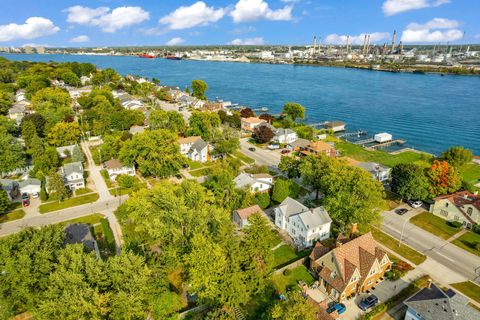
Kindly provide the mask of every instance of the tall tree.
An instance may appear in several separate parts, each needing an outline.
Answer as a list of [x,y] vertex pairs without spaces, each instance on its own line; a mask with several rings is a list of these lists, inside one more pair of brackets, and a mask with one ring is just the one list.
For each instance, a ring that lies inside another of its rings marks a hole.
[[301,161],[293,157],[292,157],[285,156],[281,157],[280,162],[278,167],[282,172],[288,176],[288,178],[295,178],[300,177],[300,167]]
[[426,173],[429,183],[429,193],[432,198],[437,196],[451,193],[459,190],[461,186],[461,179],[459,174],[455,167],[449,165],[447,162],[443,161],[434,160],[434,161],[430,168],[427,169]]
[[75,162],[85,162],[85,156],[82,150],[79,145],[75,145],[75,146],[72,151],[72,161]]
[[208,89],[208,85],[202,80],[193,80],[191,84],[192,90],[192,96],[202,100],[206,100],[206,98],[205,94]]
[[58,88],[45,88],[40,90],[33,96],[32,100],[32,104],[33,108],[45,118],[46,122],[47,130],[57,123],[63,120],[67,115],[71,115],[73,113],[71,107],[71,100],[70,96],[68,92],[62,89]]
[[64,179],[63,178],[60,174],[56,173],[52,175],[48,181],[48,185],[49,193],[51,197],[54,197],[60,201],[62,201],[68,197],[70,193],[69,192],[64,183]]
[[0,172],[6,173],[11,171],[17,168],[21,168],[25,165],[25,161],[23,149],[22,147],[16,139],[4,129],[0,127]]
[[391,174],[392,179],[391,182],[391,187],[392,191],[398,194],[404,199],[414,199],[423,200],[428,197],[428,182],[423,168],[415,164],[409,164],[399,164],[393,167]]
[[272,140],[275,135],[273,131],[269,126],[265,125],[260,125],[255,128],[252,137],[259,143],[266,143]]
[[73,122],[60,122],[54,125],[50,130],[48,137],[50,144],[57,147],[75,144],[80,141],[81,134],[81,130],[79,124],[75,121]]
[[174,132],[179,133],[183,133],[185,129],[185,121],[182,115],[175,111],[153,110],[150,115],[148,120],[150,129],[168,129]]
[[268,319],[275,320],[273,319],[284,320],[313,320],[317,319],[316,310],[317,307],[307,299],[302,296],[299,292],[292,292],[286,295],[288,299],[284,300],[277,301],[269,313]]
[[243,108],[240,112],[241,119],[242,118],[256,117],[255,116],[255,114],[251,108]]
[[207,112],[202,112],[194,111],[191,115],[189,121],[189,128],[187,131],[187,136],[201,136],[205,141],[210,141],[214,139],[217,133],[219,127],[221,123],[220,119],[217,113]]
[[0,182],[0,213],[4,213],[5,212],[9,209],[10,205],[10,200],[8,196],[6,191],[2,188],[2,184]]
[[472,151],[461,146],[454,146],[444,152],[440,155],[439,160],[442,160],[457,168],[459,168],[470,162],[473,158],[473,154]]
[[283,113],[290,117],[294,122],[297,119],[304,119],[305,115],[305,108],[301,105],[297,103],[291,102],[284,104],[283,111]]
[[240,143],[239,138],[240,138],[238,130],[233,129],[228,127],[222,129],[222,133],[219,137],[214,143],[214,147],[213,153],[218,154],[224,154],[231,153],[236,150],[240,147]]

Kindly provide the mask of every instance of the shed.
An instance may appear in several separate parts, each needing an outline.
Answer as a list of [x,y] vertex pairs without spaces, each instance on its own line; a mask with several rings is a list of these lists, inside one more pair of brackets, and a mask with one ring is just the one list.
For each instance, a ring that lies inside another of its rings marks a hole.
[[381,133],[375,134],[374,139],[376,142],[381,143],[387,142],[392,140],[392,135],[384,132],[385,133]]

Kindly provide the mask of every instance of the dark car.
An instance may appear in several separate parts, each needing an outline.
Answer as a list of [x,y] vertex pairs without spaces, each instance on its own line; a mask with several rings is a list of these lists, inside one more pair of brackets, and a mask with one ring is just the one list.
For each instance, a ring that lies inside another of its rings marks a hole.
[[408,212],[408,209],[404,208],[399,208],[401,209],[397,209],[395,212],[399,215],[403,215]]
[[180,174],[176,174],[175,177],[180,180],[182,179],[182,176]]
[[285,149],[281,151],[281,154],[286,154],[290,153],[290,150]]
[[377,304],[378,302],[378,298],[374,295],[372,294],[363,300],[359,303],[359,307],[364,311],[365,311],[370,308],[371,308]]
[[183,166],[181,166],[185,169],[188,169],[189,168],[189,164],[183,164]]
[[21,197],[22,199],[23,200],[31,198],[30,197],[28,193],[22,193]]
[[346,311],[346,306],[344,304],[340,303],[336,303],[336,304],[332,306],[327,309],[327,313],[332,313],[336,311],[337,311],[338,316]]
[[251,148],[247,149],[253,152],[257,151],[255,150],[257,149],[253,147],[249,147]]

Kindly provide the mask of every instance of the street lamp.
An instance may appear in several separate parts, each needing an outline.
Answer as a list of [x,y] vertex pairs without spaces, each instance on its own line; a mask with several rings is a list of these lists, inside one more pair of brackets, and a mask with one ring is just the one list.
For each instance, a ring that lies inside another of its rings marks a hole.
[[405,219],[402,229],[402,231],[400,237],[398,246],[400,247],[402,242],[404,231],[406,225],[408,221],[409,220]]

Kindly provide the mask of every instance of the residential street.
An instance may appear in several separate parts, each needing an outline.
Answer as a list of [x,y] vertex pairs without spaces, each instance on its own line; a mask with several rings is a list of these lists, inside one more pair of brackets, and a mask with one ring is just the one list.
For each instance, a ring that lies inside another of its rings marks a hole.
[[[240,148],[242,153],[251,158],[255,160],[258,165],[265,165],[271,167],[277,167],[280,162],[281,155],[280,155],[279,151],[270,150],[266,150],[255,146],[249,143],[247,138],[245,138],[240,140]],[[248,149],[253,147],[257,150],[255,151],[251,151]]]
[[400,239],[403,230],[403,234],[402,241],[429,257],[433,261],[445,266],[468,279],[480,284],[480,257],[472,254],[410,223],[408,221],[414,214],[412,210],[403,216],[399,216],[393,211],[388,211],[383,213],[384,219],[381,229],[396,239]]

